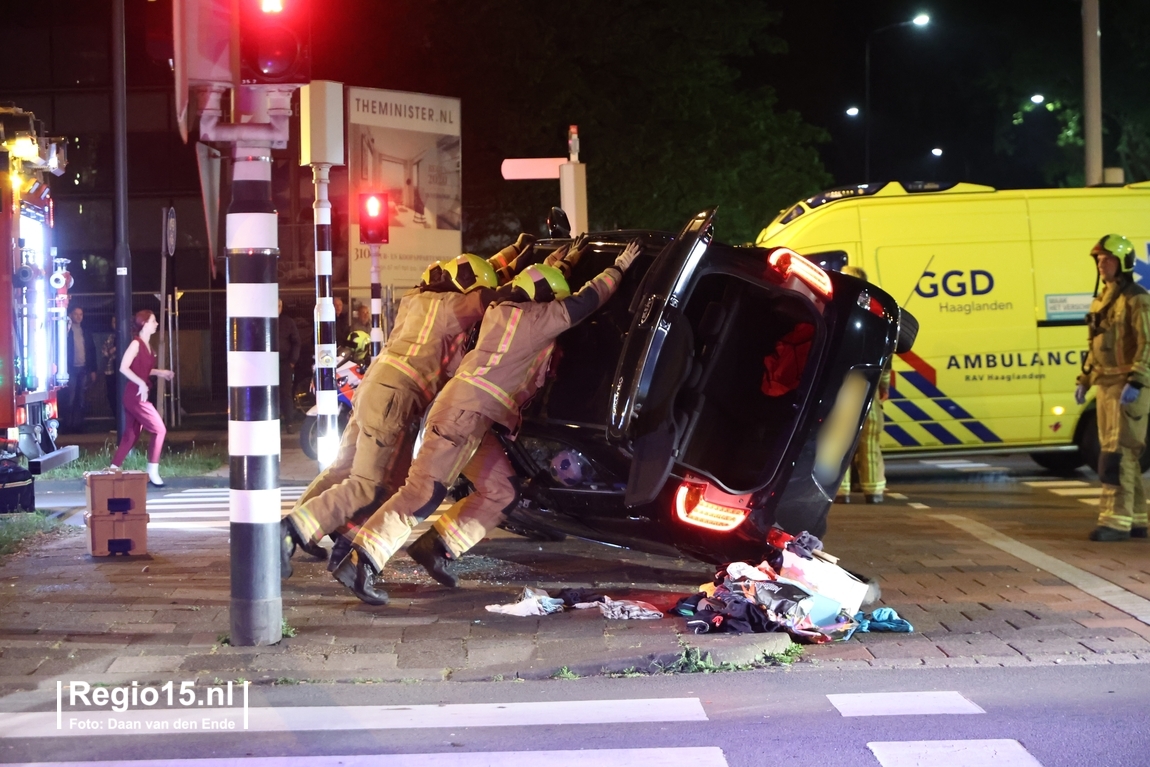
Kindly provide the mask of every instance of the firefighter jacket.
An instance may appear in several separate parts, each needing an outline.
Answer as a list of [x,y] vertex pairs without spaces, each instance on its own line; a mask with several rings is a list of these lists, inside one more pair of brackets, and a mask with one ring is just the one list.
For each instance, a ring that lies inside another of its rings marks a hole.
[[1089,329],[1089,351],[1078,382],[1088,387],[1098,383],[1106,385],[1128,382],[1141,387],[1150,385],[1150,294],[1126,276],[1115,282],[1107,284],[1102,294],[1094,299],[1088,319]]
[[394,329],[388,337],[383,353],[369,368],[365,379],[394,386],[414,387],[430,402],[458,367],[463,355],[464,344],[472,328],[483,316],[484,310],[494,297],[494,291],[487,289],[474,290],[466,294],[415,289],[402,296],[396,318]]
[[476,347],[464,357],[457,373],[445,387],[441,399],[457,408],[481,413],[514,433],[518,429],[521,408],[543,384],[555,339],[564,331],[585,319],[609,299],[618,287],[622,272],[612,265],[583,286],[577,293],[563,300],[542,303],[503,301],[493,304],[484,315]]

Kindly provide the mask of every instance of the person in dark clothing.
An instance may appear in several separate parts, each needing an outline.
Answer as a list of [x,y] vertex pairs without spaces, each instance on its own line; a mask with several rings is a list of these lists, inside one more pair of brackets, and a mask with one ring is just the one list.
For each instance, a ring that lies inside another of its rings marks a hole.
[[113,315],[111,319],[111,330],[105,337],[101,347],[101,353],[106,384],[105,388],[109,410],[113,419],[113,427],[118,422],[119,406],[119,400],[117,388],[117,380],[119,359],[118,354],[117,325],[116,317]]
[[97,355],[92,337],[83,327],[84,312],[82,308],[76,307],[70,311],[66,350],[69,378],[69,383],[62,402],[61,425],[65,431],[78,432],[83,430],[86,413],[86,398],[88,385],[95,382],[97,374]]
[[279,321],[279,373],[280,419],[290,429],[295,419],[294,394],[294,368],[299,359],[302,346],[298,328],[294,320],[283,312],[283,302],[281,299],[278,303]]
[[349,317],[345,314],[343,300],[338,296],[333,298],[333,304],[335,311],[335,319],[336,341],[337,345],[344,345],[351,329]]

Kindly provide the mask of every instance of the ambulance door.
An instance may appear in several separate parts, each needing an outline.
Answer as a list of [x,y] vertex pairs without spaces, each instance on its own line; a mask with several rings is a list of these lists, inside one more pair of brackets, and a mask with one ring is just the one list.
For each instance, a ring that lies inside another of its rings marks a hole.
[[1073,394],[1087,344],[1085,320],[1093,295],[1096,278],[1096,267],[1089,254],[1092,247],[1104,234],[1122,233],[1134,242],[1138,256],[1134,278],[1146,288],[1150,286],[1150,189],[1095,188],[1091,189],[1059,189],[1031,191],[1028,198],[1033,243],[1038,351],[1045,363],[1046,374],[1041,383],[1042,405],[1041,440],[1052,444],[1067,443],[1074,439],[1080,407],[1075,404]]
[[891,399],[883,406],[886,420],[883,449],[993,447],[1015,443],[1033,443],[1038,439],[1041,383],[1044,369],[1038,360],[1030,247],[1026,203],[1020,195],[998,194],[954,194],[871,201],[860,207],[864,248],[874,252],[877,266],[874,281],[900,301],[919,319],[920,329],[913,352],[895,358]]

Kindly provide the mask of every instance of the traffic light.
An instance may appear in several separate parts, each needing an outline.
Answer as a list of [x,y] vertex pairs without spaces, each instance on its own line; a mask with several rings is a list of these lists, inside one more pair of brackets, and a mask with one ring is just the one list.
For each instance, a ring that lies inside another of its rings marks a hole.
[[240,76],[242,84],[300,84],[309,82],[311,69],[310,0],[240,0]]
[[374,193],[361,193],[359,201],[359,215],[360,241],[364,244],[388,244],[389,231],[388,212],[388,198],[386,194]]

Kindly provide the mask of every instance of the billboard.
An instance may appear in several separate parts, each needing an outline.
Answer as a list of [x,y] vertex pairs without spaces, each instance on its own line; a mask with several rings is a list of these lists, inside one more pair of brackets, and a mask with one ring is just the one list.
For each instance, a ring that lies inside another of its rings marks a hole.
[[[381,283],[400,291],[415,285],[429,262],[458,256],[462,247],[460,100],[425,94],[353,87],[347,89],[348,198],[355,201],[360,193],[374,192],[388,195],[389,243],[380,246]],[[349,205],[349,287],[353,296],[365,296],[370,286],[370,261],[368,246],[360,244],[358,209]]]

